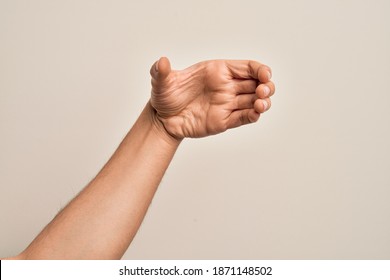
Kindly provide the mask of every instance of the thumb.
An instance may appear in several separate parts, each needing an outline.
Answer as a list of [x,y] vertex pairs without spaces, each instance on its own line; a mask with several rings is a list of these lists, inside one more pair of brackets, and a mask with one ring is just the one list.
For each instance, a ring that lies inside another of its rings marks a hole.
[[150,70],[150,73],[153,79],[159,80],[163,80],[164,79],[169,75],[171,71],[171,67],[169,59],[166,57],[161,57],[159,60],[154,63]]

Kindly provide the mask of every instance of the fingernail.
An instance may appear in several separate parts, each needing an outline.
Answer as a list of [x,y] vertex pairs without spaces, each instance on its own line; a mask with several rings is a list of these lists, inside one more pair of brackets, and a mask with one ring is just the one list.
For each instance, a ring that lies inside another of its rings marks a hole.
[[268,79],[270,80],[272,77],[271,73],[269,71],[268,73]]
[[264,90],[264,96],[267,97],[268,97],[268,96],[270,93],[270,88],[268,86],[264,86],[263,92]]
[[268,107],[268,104],[266,100],[262,100],[264,109],[264,111],[266,111]]
[[157,61],[155,67],[155,69],[158,73],[158,67],[159,61]]

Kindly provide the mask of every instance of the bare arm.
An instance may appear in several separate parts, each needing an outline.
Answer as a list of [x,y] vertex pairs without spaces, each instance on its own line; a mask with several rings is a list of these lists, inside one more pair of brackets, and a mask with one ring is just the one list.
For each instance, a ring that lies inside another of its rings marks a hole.
[[22,258],[43,259],[118,259],[122,257],[139,227],[158,185],[180,142],[172,137],[165,135],[154,126],[152,107],[148,103],[133,127],[127,135],[107,164],[91,183],[62,211],[55,218],[42,232],[21,255]]
[[135,235],[143,219],[155,192],[175,152],[184,137],[201,137],[222,132],[230,128],[257,121],[261,114],[270,107],[270,97],[274,92],[274,86],[270,79],[270,70],[267,66],[251,61],[209,61],[200,63],[181,71],[172,71],[168,59],[162,58],[151,68],[152,82],[152,97],[134,125],[111,158],[93,181],[58,214],[17,258],[22,259],[118,259],[122,257]]

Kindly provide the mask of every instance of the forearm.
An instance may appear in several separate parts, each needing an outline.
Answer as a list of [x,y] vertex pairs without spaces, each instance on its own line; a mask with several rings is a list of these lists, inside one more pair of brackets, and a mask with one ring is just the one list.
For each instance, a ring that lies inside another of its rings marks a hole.
[[122,142],[112,157],[91,183],[72,201],[55,218],[37,237],[20,256],[21,258],[34,259],[118,259],[122,257],[136,233],[143,219],[155,192],[180,142],[170,136],[154,122],[152,106],[148,103],[133,127]]

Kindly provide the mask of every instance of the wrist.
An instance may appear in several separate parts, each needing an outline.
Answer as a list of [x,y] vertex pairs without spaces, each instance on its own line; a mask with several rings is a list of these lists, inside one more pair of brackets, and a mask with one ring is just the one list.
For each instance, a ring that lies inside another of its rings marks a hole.
[[184,138],[179,138],[169,133],[166,129],[163,123],[159,118],[156,111],[151,104],[150,100],[145,107],[147,108],[145,108],[148,113],[152,128],[152,129],[158,136],[160,138],[167,142],[169,143],[167,144],[179,145],[183,139]]

